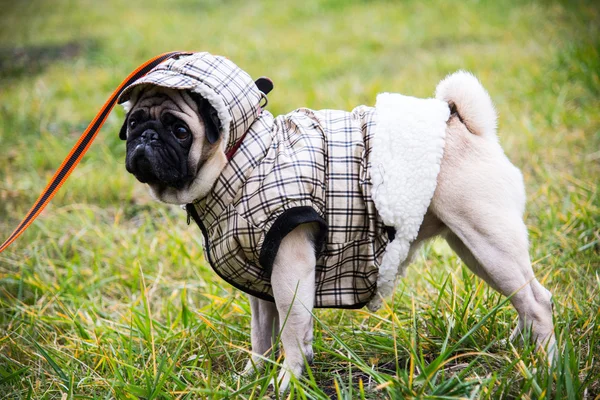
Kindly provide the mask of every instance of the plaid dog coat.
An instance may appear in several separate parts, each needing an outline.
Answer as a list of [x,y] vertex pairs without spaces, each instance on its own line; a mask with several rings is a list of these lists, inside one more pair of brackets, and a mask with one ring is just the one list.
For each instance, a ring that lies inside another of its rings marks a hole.
[[378,309],[381,297],[391,294],[395,279],[407,258],[410,242],[415,239],[434,192],[443,150],[445,127],[450,112],[447,103],[432,99],[418,99],[397,94],[378,95],[376,107],[359,106],[350,112],[331,110],[314,111],[302,108],[276,118],[259,106],[263,95],[248,74],[226,58],[205,53],[197,53],[166,61],[133,84],[121,95],[120,102],[127,101],[142,84],[196,91],[210,102],[217,112],[222,124],[221,133],[224,152],[239,146],[207,196],[194,202],[199,224],[205,238],[205,254],[214,271],[230,284],[256,297],[273,301],[270,274],[280,243],[285,236],[301,223],[316,223],[319,228],[315,243],[317,255],[315,307],[358,308],[370,303],[370,309]]

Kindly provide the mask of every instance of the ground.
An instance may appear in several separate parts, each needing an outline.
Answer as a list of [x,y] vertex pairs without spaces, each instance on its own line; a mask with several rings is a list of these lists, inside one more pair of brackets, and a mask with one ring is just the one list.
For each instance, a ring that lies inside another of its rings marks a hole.
[[[170,50],[206,50],[229,57],[255,77],[267,75],[275,82],[268,109],[276,115],[298,107],[350,109],[359,104],[373,104],[378,92],[391,91],[422,97],[431,96],[438,81],[455,70],[467,69],[479,77],[499,109],[499,138],[509,158],[523,171],[529,197],[525,217],[530,235],[532,261],[539,280],[554,294],[556,331],[560,354],[553,368],[529,346],[504,342],[516,322],[516,312],[505,300],[472,275],[441,240],[427,246],[384,309],[378,312],[329,310],[315,312],[315,361],[309,374],[293,384],[293,396],[300,398],[500,397],[529,398],[594,398],[600,394],[600,121],[600,11],[595,1],[467,1],[418,2],[320,0],[247,2],[236,0],[124,2],[116,1],[0,1],[0,237],[7,237],[110,93],[129,72],[151,56]],[[117,136],[124,112],[114,111],[80,166],[34,225],[0,257],[0,393],[9,398],[261,398],[274,395],[268,384],[279,360],[273,359],[264,375],[240,378],[249,345],[249,306],[246,297],[220,280],[203,259],[199,229],[185,224],[185,215],[179,208],[154,203],[142,185],[124,170],[124,145]]]

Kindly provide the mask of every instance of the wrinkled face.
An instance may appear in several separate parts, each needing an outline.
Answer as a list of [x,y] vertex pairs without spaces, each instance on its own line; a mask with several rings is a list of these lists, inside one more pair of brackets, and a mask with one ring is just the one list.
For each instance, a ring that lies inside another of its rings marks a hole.
[[[143,89],[131,98],[130,109],[121,130],[121,137],[126,139],[126,169],[141,182],[149,185],[154,196],[165,202],[180,204],[193,201],[203,195],[207,185],[214,183],[215,158],[220,159],[219,123],[213,108],[205,100],[194,94],[183,91],[152,86]],[[202,175],[206,166],[210,167],[206,171],[214,174],[205,178],[213,182],[202,182]]]

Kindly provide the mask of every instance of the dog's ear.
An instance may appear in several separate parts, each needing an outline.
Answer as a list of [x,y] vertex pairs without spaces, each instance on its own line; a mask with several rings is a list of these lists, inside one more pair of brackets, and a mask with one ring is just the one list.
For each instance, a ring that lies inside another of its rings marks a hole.
[[120,130],[119,134],[119,138],[122,140],[126,140],[127,138],[127,129],[128,125],[127,122],[128,120],[127,115],[125,119],[125,120]]
[[216,110],[205,100],[205,107],[202,113],[205,117],[205,122],[207,123],[206,136],[209,143],[213,144],[219,139],[220,135],[221,127],[221,123]]
[[198,107],[199,112],[203,119],[205,124],[205,134],[207,139],[210,144],[216,143],[220,136],[221,126],[222,128],[221,122],[218,116],[218,113],[212,105],[208,101],[198,94],[193,92],[190,92],[191,97],[194,99]]

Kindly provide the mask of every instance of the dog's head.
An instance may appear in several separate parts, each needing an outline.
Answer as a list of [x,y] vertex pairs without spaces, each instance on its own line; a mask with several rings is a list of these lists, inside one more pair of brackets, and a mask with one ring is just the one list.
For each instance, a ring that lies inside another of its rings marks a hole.
[[250,127],[262,112],[261,103],[272,88],[272,82],[262,78],[255,82],[250,76],[227,58],[203,52],[179,55],[163,62],[125,88],[117,100],[127,109],[127,115],[119,136],[127,142],[126,167],[139,181],[148,185],[154,197],[161,201],[176,204],[186,204],[205,197],[210,191],[227,162],[226,153],[236,148]]
[[120,132],[120,138],[126,140],[126,169],[141,182],[149,185],[152,193],[157,199],[165,202],[179,204],[193,201],[204,196],[212,186],[225,164],[226,160],[221,143],[220,124],[216,111],[204,98],[190,91],[173,89],[156,86],[147,86],[139,89],[129,100],[129,109]]

